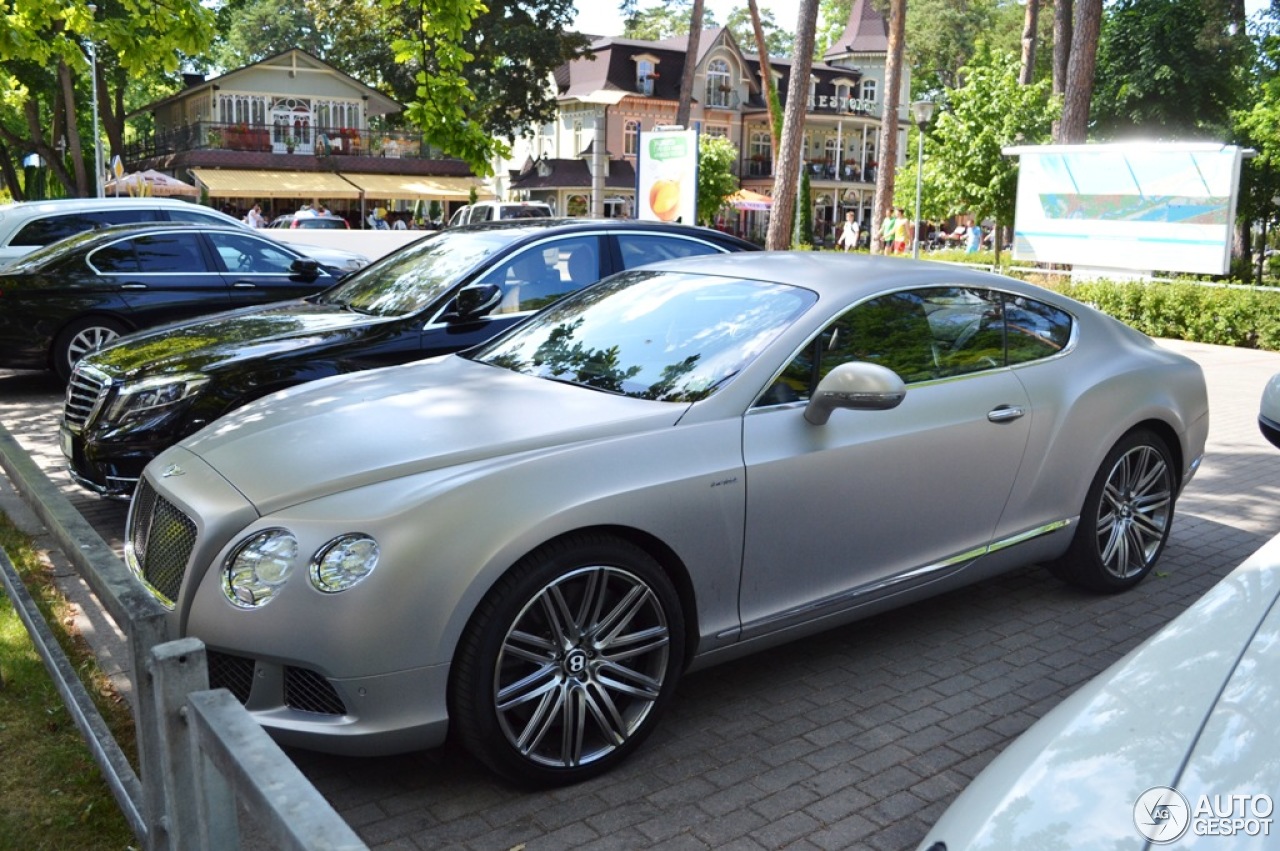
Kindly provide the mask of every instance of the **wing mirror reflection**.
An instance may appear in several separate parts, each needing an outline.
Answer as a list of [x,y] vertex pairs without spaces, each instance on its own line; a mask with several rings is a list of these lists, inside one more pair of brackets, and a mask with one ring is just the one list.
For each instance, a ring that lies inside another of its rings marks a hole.
[[896,373],[882,366],[866,362],[852,362],[838,365],[822,378],[804,411],[805,420],[814,425],[825,425],[836,408],[856,410],[887,410],[899,406],[907,394],[905,384]]
[[299,258],[292,261],[290,268],[291,273],[305,279],[312,280],[316,279],[319,275],[320,271],[320,264],[315,260],[303,258]]
[[453,316],[460,320],[474,319],[487,313],[497,307],[503,296],[502,289],[498,285],[481,283],[464,287],[456,295],[454,305]]

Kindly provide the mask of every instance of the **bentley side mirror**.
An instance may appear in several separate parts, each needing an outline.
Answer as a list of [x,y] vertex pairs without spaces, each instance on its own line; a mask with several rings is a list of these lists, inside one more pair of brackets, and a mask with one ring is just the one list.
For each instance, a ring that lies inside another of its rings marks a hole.
[[822,378],[804,411],[804,418],[812,425],[825,425],[836,408],[858,410],[887,410],[899,406],[907,394],[905,384],[897,374],[885,367],[867,362],[853,362],[838,365]]

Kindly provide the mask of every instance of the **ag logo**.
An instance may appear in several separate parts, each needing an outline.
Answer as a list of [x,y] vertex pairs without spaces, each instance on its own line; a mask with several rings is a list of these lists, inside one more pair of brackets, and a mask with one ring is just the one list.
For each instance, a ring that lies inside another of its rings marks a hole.
[[1185,797],[1174,788],[1159,786],[1147,790],[1135,802],[1133,814],[1135,826],[1145,838],[1154,844],[1161,845],[1171,843],[1182,837],[1190,824],[1190,807]]

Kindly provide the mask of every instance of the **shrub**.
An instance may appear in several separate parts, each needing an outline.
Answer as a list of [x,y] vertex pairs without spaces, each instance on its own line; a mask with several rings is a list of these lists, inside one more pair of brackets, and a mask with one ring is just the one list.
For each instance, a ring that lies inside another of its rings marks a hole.
[[1209,285],[1188,281],[1160,282],[1123,282],[1097,280],[1084,282],[1050,281],[1041,283],[1051,289],[1091,305],[1152,336],[1213,344],[1280,351],[1280,291],[1225,285]]

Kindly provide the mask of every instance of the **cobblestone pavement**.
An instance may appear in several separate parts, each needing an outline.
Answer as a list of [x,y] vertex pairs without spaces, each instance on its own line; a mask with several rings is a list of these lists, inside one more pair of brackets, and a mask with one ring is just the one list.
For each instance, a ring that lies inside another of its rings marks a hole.
[[[1209,380],[1212,414],[1209,456],[1181,502],[1165,556],[1157,573],[1128,594],[1106,598],[1080,593],[1034,567],[688,677],[655,734],[631,761],[607,776],[565,790],[529,793],[496,781],[455,748],[364,761],[291,751],[298,765],[373,849],[705,849],[901,849],[914,847],[960,789],[1024,728],[1181,611],[1280,528],[1280,453],[1262,439],[1256,426],[1257,403],[1265,380],[1280,369],[1280,354],[1168,342],[1203,363]],[[107,540],[119,547],[125,507],[81,494],[67,481],[54,440],[59,390],[45,375],[0,371],[0,420],[66,489]]]

